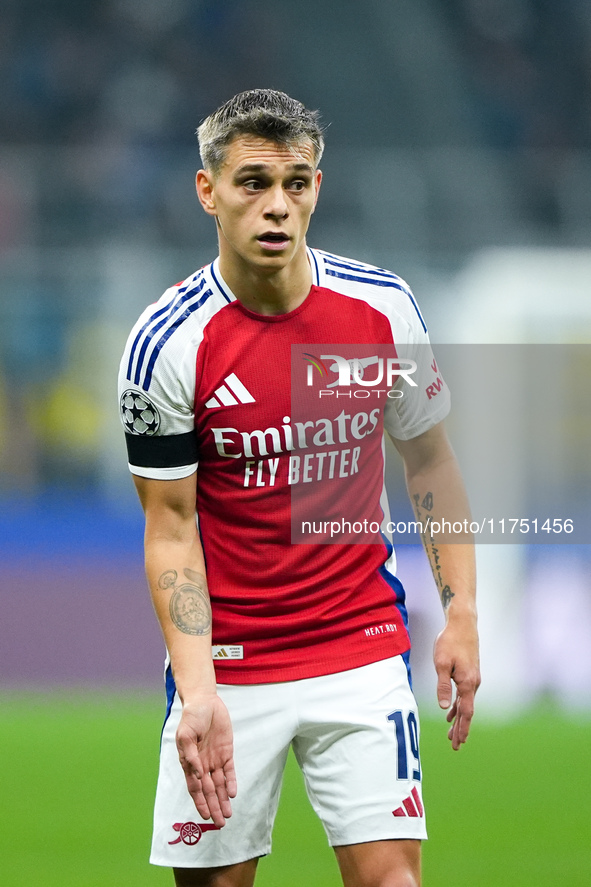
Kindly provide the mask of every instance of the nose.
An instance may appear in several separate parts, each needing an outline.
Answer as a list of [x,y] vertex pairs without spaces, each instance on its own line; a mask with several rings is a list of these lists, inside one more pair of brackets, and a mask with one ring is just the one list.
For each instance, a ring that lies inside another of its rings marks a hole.
[[266,219],[281,220],[286,218],[288,214],[288,207],[283,187],[280,183],[277,186],[269,190],[267,206],[264,213]]

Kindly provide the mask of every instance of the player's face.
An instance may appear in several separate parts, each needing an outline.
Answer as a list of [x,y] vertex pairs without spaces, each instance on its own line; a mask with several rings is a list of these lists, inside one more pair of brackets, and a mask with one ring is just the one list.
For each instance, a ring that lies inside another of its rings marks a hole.
[[226,257],[241,260],[258,267],[278,270],[288,265],[293,258],[305,249],[305,238],[311,215],[315,207],[322,174],[314,166],[314,151],[312,143],[307,140],[296,147],[286,147],[261,138],[244,136],[235,138],[228,148],[223,166],[216,177],[201,170],[197,175],[197,191],[204,210],[216,218],[220,240],[220,252]]

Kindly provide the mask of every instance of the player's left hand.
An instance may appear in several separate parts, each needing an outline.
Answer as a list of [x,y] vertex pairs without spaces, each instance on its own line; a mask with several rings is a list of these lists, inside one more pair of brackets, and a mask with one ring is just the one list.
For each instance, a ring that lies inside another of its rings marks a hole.
[[[448,709],[447,720],[451,725],[447,735],[456,751],[467,740],[474,711],[475,695],[481,681],[478,646],[478,638],[475,619],[467,618],[463,620],[450,620],[436,639],[434,650],[434,662],[438,677],[437,691],[438,701],[441,708]],[[455,697],[452,704],[452,680],[455,685]]]

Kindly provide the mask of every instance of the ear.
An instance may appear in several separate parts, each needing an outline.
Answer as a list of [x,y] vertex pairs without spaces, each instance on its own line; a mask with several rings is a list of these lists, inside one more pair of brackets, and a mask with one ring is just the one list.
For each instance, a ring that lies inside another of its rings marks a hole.
[[198,198],[205,212],[211,215],[216,215],[215,199],[214,194],[214,182],[212,174],[202,169],[196,173],[196,189]]
[[314,176],[315,180],[315,194],[314,203],[313,207],[312,212],[314,212],[318,200],[319,192],[323,176],[321,170],[317,169]]

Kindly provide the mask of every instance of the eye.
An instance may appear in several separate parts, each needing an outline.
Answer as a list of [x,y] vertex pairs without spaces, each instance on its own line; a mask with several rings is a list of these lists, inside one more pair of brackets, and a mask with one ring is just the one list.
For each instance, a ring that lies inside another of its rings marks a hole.
[[299,180],[293,180],[288,186],[290,190],[294,191],[299,193],[305,190],[308,184],[306,180],[297,179]]
[[243,182],[243,186],[249,191],[253,192],[262,190],[264,186],[260,180],[255,179],[251,179]]

